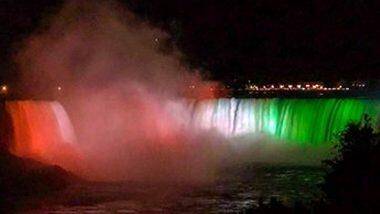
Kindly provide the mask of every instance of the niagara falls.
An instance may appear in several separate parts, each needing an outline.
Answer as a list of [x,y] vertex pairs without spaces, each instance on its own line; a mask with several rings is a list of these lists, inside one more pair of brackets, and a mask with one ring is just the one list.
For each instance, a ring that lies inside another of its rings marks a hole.
[[37,0],[32,2],[6,1],[0,3],[0,97],[0,213],[377,213],[380,194],[380,84],[378,61],[377,26],[373,26],[374,7],[367,2],[349,3],[286,3],[267,1],[249,1],[101,0],[87,1],[83,0],[43,1]]

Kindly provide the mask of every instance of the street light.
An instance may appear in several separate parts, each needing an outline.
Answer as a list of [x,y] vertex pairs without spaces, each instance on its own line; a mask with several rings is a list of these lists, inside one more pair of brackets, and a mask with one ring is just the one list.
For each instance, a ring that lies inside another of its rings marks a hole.
[[4,95],[8,93],[8,86],[4,84],[5,85],[1,85],[0,88],[0,93]]

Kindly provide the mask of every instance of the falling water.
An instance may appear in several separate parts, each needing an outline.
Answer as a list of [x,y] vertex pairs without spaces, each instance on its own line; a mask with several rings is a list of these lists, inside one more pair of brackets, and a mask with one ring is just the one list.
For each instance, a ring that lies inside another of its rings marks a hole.
[[66,168],[72,168],[74,167],[77,155],[75,151],[76,137],[69,117],[61,104],[57,102],[37,101],[11,101],[6,103],[5,107],[11,118],[13,133],[13,142],[10,149],[12,153],[18,156],[32,158],[47,163],[60,165]]
[[[234,138],[249,136],[249,138],[264,135],[276,140],[272,142],[286,142],[285,145],[322,146],[328,145],[349,122],[359,122],[365,113],[371,116],[375,123],[379,124],[380,100],[360,99],[211,99],[192,102],[188,111],[180,112],[174,111],[187,105],[182,102],[168,106],[177,114],[173,115],[184,125],[189,123],[193,129],[186,129],[195,133],[197,129],[203,132],[213,130],[235,142]],[[78,161],[83,160],[83,152],[77,141],[70,119],[62,105],[57,102],[27,101],[13,101],[6,103],[6,111],[10,114],[13,130],[13,143],[10,149],[12,153],[19,156],[33,158],[49,164],[57,164],[72,171],[81,172],[84,168],[78,168]],[[163,123],[167,123],[165,118],[161,118]],[[177,130],[166,130],[173,133]]]
[[361,120],[364,114],[371,116],[375,122],[379,122],[380,100],[360,99],[215,99],[213,100],[205,100],[194,102],[192,106],[193,115],[192,120],[193,125],[202,129],[214,130],[228,137],[237,137],[247,135],[253,135],[264,134],[286,142],[307,145],[320,145],[332,141],[341,130],[350,122],[357,122]]
[[[203,130],[214,130],[227,137],[237,137],[247,135],[263,134],[283,140],[300,144],[317,145],[332,141],[338,132],[342,130],[350,122],[359,122],[366,113],[373,119],[375,123],[379,123],[380,101],[367,99],[211,99],[193,102],[190,109],[192,113],[191,122],[193,126]],[[69,147],[76,142],[74,130],[69,117],[61,104],[57,102],[27,101],[14,101],[6,103],[6,109],[12,118],[14,142],[11,149],[13,153],[23,156],[54,159],[54,155],[46,155],[58,147]],[[177,114],[178,118],[186,114]]]

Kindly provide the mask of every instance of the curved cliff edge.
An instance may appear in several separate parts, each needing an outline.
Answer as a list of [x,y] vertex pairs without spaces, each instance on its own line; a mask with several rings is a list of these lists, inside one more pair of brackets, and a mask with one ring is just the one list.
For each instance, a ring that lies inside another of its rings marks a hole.
[[0,211],[11,211],[25,208],[27,206],[34,206],[35,204],[29,204],[26,202],[31,200],[29,199],[37,200],[40,198],[44,198],[58,191],[63,189],[72,184],[82,181],[80,178],[58,166],[47,165],[31,159],[17,157],[7,152],[0,152]]

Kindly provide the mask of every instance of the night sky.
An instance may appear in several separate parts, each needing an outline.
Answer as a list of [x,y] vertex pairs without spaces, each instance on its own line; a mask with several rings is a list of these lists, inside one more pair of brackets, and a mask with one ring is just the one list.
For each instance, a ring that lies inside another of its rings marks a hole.
[[[332,82],[340,80],[371,79],[380,79],[380,45],[379,2],[362,0],[310,1],[256,0],[258,1],[185,0],[133,0],[122,2],[143,19],[170,32],[172,42],[176,44],[184,54],[183,60],[188,66],[209,71],[209,78],[228,82],[234,79],[251,79],[257,82],[269,82],[318,80]],[[54,14],[63,1],[43,0],[20,1],[16,0],[0,0],[0,81],[17,81],[17,70],[12,63],[11,57],[16,51],[22,40],[40,25],[44,17]]]

